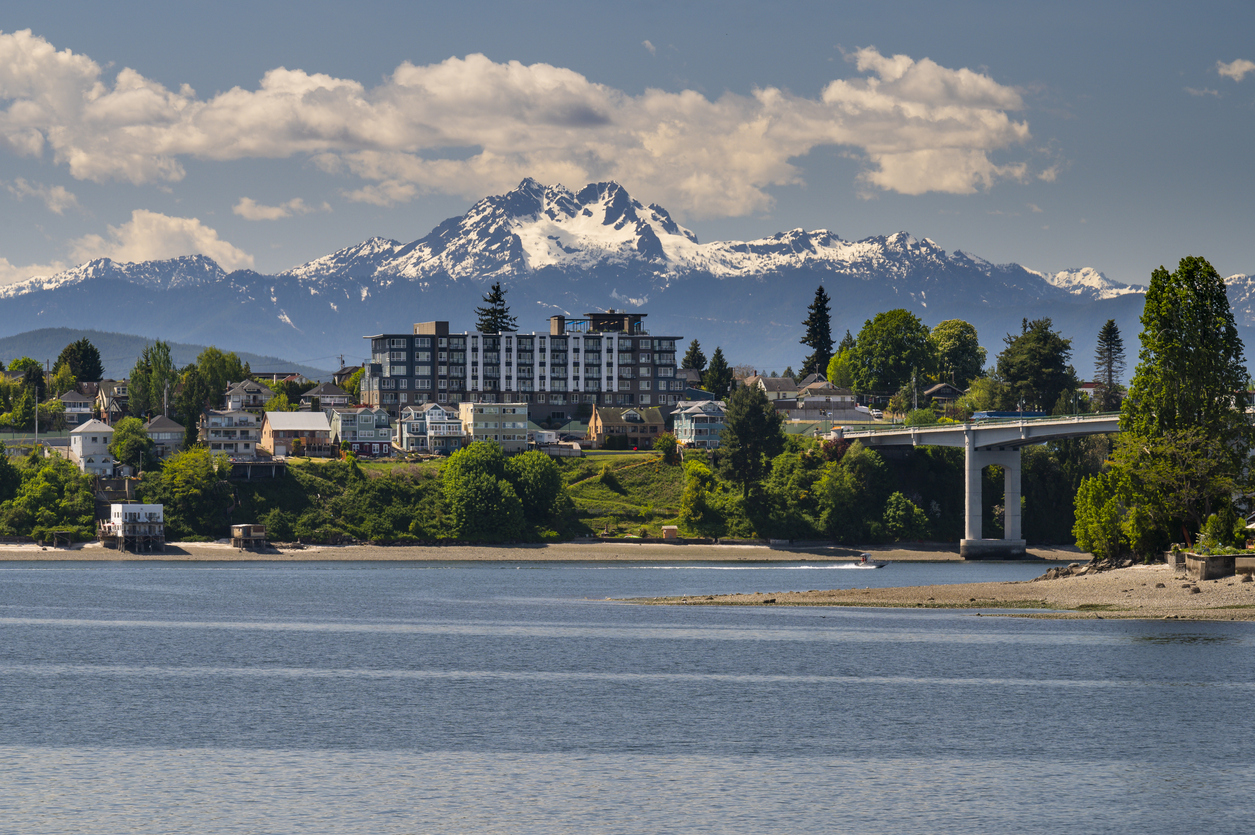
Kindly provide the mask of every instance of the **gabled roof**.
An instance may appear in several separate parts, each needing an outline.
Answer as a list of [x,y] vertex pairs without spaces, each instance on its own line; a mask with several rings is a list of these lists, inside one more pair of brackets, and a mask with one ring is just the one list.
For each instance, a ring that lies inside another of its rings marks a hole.
[[799,398],[803,397],[818,396],[854,396],[853,391],[847,388],[834,386],[821,380],[802,387],[798,390],[798,394]]
[[803,378],[798,384],[799,388],[803,388],[811,384],[818,382],[826,382],[826,378],[822,375],[817,373],[812,373]]
[[798,390],[798,385],[791,377],[769,377],[759,376],[754,379],[766,392],[790,392]]
[[59,399],[63,402],[68,403],[72,402],[79,403],[88,403],[93,402],[94,398],[85,396],[75,391],[68,391],[60,396]]
[[676,408],[672,411],[671,415],[688,414],[694,415],[701,414],[705,414],[722,413],[726,411],[726,402],[718,400],[703,400],[699,401],[682,401],[676,404]]
[[301,399],[317,397],[321,398],[326,397],[350,397],[349,393],[341,388],[330,382],[323,382],[314,388],[301,394]]
[[274,394],[273,390],[262,384],[251,379],[229,384],[227,390],[227,394],[240,393],[270,395]]
[[94,433],[101,434],[114,432],[114,428],[97,419],[94,418],[81,424],[70,432],[73,434],[77,434]]
[[935,398],[939,396],[944,396],[959,397],[964,394],[963,390],[947,382],[941,382],[927,389],[924,393],[927,396]]
[[163,431],[167,432],[174,431],[184,431],[185,427],[163,415],[159,415],[154,417],[145,424],[145,429],[150,432],[155,431]]
[[631,425],[665,425],[665,420],[660,409],[653,407],[646,407],[604,408],[596,405],[594,408],[599,420],[604,425],[626,426]]
[[268,411],[264,413],[264,418],[273,431],[294,431],[303,432],[330,431],[330,424],[325,413],[321,411],[313,412],[272,412]]

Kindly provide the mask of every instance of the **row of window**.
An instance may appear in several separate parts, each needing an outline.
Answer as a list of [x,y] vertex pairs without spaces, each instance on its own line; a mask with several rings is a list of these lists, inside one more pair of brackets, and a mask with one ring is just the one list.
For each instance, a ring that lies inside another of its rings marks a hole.
[[[547,343],[552,350],[566,350],[570,344],[577,348],[582,344],[586,350],[601,350],[604,337],[594,336],[576,337],[570,341],[567,336],[481,336],[473,333],[469,338],[471,348],[477,348],[482,344],[485,350],[510,349],[516,344],[519,350],[531,350],[537,346],[543,350]],[[429,348],[465,349],[468,343],[466,336],[433,337],[428,336],[401,337],[387,337],[374,340],[371,351],[398,350]],[[621,337],[617,340],[617,349],[625,351],[676,351],[676,341],[672,339],[633,338]],[[607,337],[606,342],[613,347],[616,343],[613,338]]]

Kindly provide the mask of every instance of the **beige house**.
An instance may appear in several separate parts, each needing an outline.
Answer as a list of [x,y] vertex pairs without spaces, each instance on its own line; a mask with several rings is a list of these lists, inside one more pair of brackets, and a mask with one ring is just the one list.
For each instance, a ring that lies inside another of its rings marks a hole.
[[756,386],[764,392],[769,401],[774,401],[782,399],[792,399],[798,397],[799,385],[789,376],[773,377],[757,375],[748,378],[743,382],[747,386]]
[[257,446],[260,440],[260,419],[248,411],[224,411],[208,410],[201,416],[198,434],[199,441],[207,446],[211,452],[220,452],[235,460],[252,460],[256,458]]
[[145,426],[148,436],[154,442],[156,455],[163,460],[181,449],[185,438],[185,427],[162,415],[158,415],[147,422]]
[[527,451],[528,404],[524,402],[484,403],[462,402],[459,406],[459,416],[466,442],[485,441],[498,442],[506,454]]
[[658,435],[666,431],[666,419],[659,408],[609,408],[595,407],[586,432],[596,448],[604,447],[608,437],[618,435],[628,436],[628,448],[649,449]]
[[331,426],[325,412],[264,412],[259,447],[275,456],[293,455],[294,444],[299,445],[302,455],[327,456],[332,453],[331,436]]

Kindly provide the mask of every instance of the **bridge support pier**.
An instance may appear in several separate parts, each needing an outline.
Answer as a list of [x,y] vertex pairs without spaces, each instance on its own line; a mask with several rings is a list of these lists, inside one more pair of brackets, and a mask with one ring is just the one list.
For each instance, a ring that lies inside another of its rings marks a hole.
[[[969,426],[965,436],[965,533],[960,545],[960,556],[965,559],[1013,559],[1026,557],[1026,543],[1022,537],[1021,518],[1021,459],[1019,447],[996,447],[976,448],[974,441],[974,433]],[[1004,539],[982,539],[982,472],[985,466],[998,465],[1004,469]]]

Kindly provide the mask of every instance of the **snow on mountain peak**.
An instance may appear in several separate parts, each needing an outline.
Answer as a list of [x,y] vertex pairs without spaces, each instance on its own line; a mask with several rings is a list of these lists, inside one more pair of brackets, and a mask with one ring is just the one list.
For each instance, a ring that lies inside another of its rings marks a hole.
[[0,298],[11,298],[34,292],[71,286],[95,279],[119,280],[159,290],[165,290],[206,285],[222,280],[227,274],[212,258],[197,254],[162,260],[119,263],[107,258],[95,259],[51,276],[32,278],[0,288]]
[[1102,273],[1092,268],[1078,268],[1065,270],[1051,274],[1045,273],[1036,273],[1049,283],[1073,295],[1090,296],[1096,299],[1107,299],[1125,295],[1143,293],[1145,289],[1112,281]]

